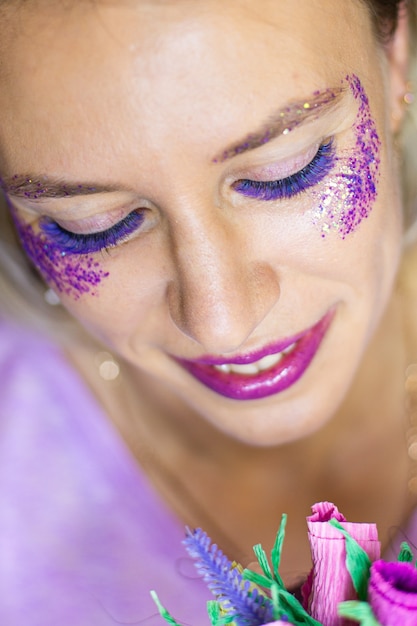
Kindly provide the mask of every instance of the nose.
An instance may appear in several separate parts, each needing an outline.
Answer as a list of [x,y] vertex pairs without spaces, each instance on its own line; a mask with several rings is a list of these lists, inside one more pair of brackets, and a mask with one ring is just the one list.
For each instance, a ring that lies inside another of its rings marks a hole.
[[223,354],[236,351],[246,341],[278,301],[280,292],[278,276],[270,265],[260,260],[252,260],[254,247],[250,232],[246,232],[236,228],[236,224],[212,210],[203,217],[195,215],[184,223],[178,220],[171,230],[171,248],[175,277],[169,285],[167,293],[169,312],[174,323],[181,331],[200,345],[205,352],[212,354]]

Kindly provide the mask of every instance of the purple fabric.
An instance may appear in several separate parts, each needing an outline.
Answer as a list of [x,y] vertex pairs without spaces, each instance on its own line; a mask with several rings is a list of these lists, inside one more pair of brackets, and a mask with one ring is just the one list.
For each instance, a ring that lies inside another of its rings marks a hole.
[[151,588],[156,590],[162,602],[179,621],[194,626],[207,625],[206,602],[211,597],[204,583],[197,578],[194,568],[182,545],[183,525],[169,511],[155,493],[90,392],[56,349],[40,338],[0,322],[0,624],[7,626],[113,626],[117,624],[163,624],[149,595]]

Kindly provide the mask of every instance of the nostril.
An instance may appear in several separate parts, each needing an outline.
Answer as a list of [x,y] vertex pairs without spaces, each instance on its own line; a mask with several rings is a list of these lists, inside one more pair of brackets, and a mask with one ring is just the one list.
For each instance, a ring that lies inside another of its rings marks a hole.
[[207,352],[221,354],[235,351],[246,342],[248,338],[276,305],[279,298],[280,291],[277,277],[270,268],[256,266],[244,268],[237,266],[220,275],[202,271],[198,273],[195,267],[188,272],[180,275],[168,285],[167,298],[169,313],[174,324],[182,333],[196,342]]

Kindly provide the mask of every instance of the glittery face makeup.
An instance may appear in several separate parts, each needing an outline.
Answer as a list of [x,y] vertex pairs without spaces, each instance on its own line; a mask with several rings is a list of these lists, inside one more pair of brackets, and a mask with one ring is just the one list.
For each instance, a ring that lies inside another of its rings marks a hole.
[[[282,128],[275,127],[275,131],[285,135],[297,128],[306,117],[303,111],[314,111],[335,100],[347,85],[358,104],[358,111],[353,129],[355,140],[354,148],[350,152],[349,156],[337,155],[333,140],[328,140],[320,145],[312,160],[301,169],[284,178],[268,181],[245,179],[238,180],[233,186],[234,190],[240,194],[261,201],[273,201],[291,198],[305,191],[309,191],[317,206],[313,212],[313,223],[319,227],[323,237],[330,232],[336,232],[343,238],[355,231],[363,219],[368,217],[377,194],[377,184],[380,162],[379,154],[380,142],[370,110],[368,98],[358,77],[353,75],[346,77],[340,90],[334,92],[328,91],[315,93],[311,105],[308,101],[300,108],[289,107],[282,115]],[[256,141],[260,144],[270,140],[271,134],[266,133],[264,137],[259,137]],[[240,151],[244,151],[253,147],[249,141],[241,146]]]
[[299,171],[287,177],[281,179],[270,181],[256,181],[247,179],[239,180],[234,185],[234,189],[240,194],[260,200],[277,200],[285,198],[289,199],[298,194],[316,185],[326,177],[332,169],[335,161],[335,154],[333,142],[329,141],[319,147],[313,159],[304,167]]
[[22,223],[13,213],[17,231],[24,249],[29,258],[41,273],[48,284],[61,293],[73,298],[77,299],[84,294],[96,295],[98,285],[110,274],[102,269],[99,262],[89,255],[81,256],[72,256],[63,251],[62,247],[50,240],[41,232],[35,233],[31,225]]
[[[46,184],[39,180],[36,181],[30,178],[22,177],[15,175],[7,182],[2,179],[0,181],[0,186],[5,193],[31,200],[37,200],[46,197],[70,197],[74,193],[74,188],[64,184],[57,190],[53,190]],[[81,185],[77,185],[75,189],[79,193],[81,192],[86,195],[96,192],[95,188]]]
[[[142,225],[144,215],[135,209],[121,220],[107,229],[90,233],[74,233],[64,228],[49,217],[42,217],[38,223],[39,231],[35,232],[33,227],[20,221],[15,210],[11,207],[12,215],[23,246],[29,258],[44,276],[45,280],[61,293],[77,298],[82,294],[96,295],[96,286],[109,274],[101,270],[99,262],[89,255],[112,248],[126,239]],[[112,188],[81,185],[72,186],[67,184],[45,182],[24,177],[14,176],[6,182],[0,179],[0,185],[4,191],[18,198],[33,200],[49,198],[62,198],[80,195],[84,196],[110,190]],[[79,255],[78,260],[72,257]]]
[[14,175],[8,178],[0,178],[0,187],[6,195],[12,195],[13,197],[34,200],[49,198],[64,198],[73,197],[79,195],[86,196],[99,193],[114,191],[114,187],[107,185],[72,184],[63,182],[59,179],[39,177],[39,178],[29,177],[25,175]]
[[[322,143],[311,160],[301,169],[282,179],[267,181],[243,179],[233,183],[234,190],[241,195],[261,201],[278,201],[282,199],[290,199],[306,191],[310,192],[316,206],[313,210],[313,221],[324,237],[331,232],[336,232],[343,238],[354,231],[369,214],[376,197],[380,160],[379,156],[380,142],[370,110],[368,98],[358,77],[353,75],[346,77],[339,89],[315,92],[309,101],[288,106],[279,113],[277,119],[262,133],[248,136],[244,141],[225,151],[221,156],[222,161],[267,142],[275,135],[290,133],[306,120],[316,116],[336,100],[348,87],[357,103],[358,110],[353,129],[355,144],[347,156],[338,154],[333,138]],[[140,228],[144,216],[138,211],[132,211],[120,221],[106,230],[87,234],[70,232],[48,217],[39,221],[39,232],[35,232],[31,226],[20,222],[14,214],[19,235],[26,253],[48,282],[59,291],[76,298],[85,293],[96,294],[96,288],[108,274],[101,269],[99,263],[91,255],[104,249],[114,247]],[[80,194],[85,195],[96,193],[96,187],[86,187],[79,185],[75,188],[58,184],[44,186],[42,182],[14,177],[8,182],[6,191],[16,196],[35,200],[46,197],[63,197]]]
[[359,78],[353,75],[346,78],[353,96],[358,103],[358,112],[354,126],[355,146],[349,156],[340,156],[336,158],[334,172],[329,180],[323,183],[323,188],[318,194],[318,207],[314,212],[314,223],[319,227],[323,238],[332,231],[337,233],[343,238],[355,231],[364,218],[368,217],[377,196],[377,185],[380,167],[380,142],[370,110],[369,101]]
[[286,135],[308,120],[313,120],[335,105],[344,92],[344,86],[336,89],[327,88],[329,89],[315,91],[308,101],[304,100],[289,104],[275,114],[271,120],[258,133],[251,133],[242,140],[234,144],[225,150],[214,159],[213,162],[223,162],[245,152],[259,147],[267,143],[280,135]]

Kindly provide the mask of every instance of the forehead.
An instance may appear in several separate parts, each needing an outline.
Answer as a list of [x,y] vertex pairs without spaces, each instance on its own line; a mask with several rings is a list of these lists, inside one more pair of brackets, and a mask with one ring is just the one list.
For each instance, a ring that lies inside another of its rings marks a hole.
[[301,34],[313,36],[323,29],[329,29],[329,34],[341,24],[346,31],[354,32],[355,14],[362,16],[367,12],[364,0],[274,0],[178,0],[10,0],[0,3],[3,32],[3,53],[19,38],[26,38],[26,44],[44,42],[52,45],[57,50],[70,41],[79,47],[86,33],[93,37],[91,44],[101,35],[106,35],[115,42],[126,43],[135,40],[135,47],[141,48],[141,41],[136,40],[139,33],[146,44],[153,42],[153,48],[161,43],[160,36],[164,38],[179,32],[184,34],[191,31],[196,34],[215,25],[217,30],[223,23],[225,31],[233,35],[229,22],[235,22],[236,30],[247,29],[250,23],[282,34],[286,33],[297,38]]
[[[360,54],[358,47],[374,46],[372,32],[363,4],[358,0],[208,0],[139,0],[67,2],[36,0],[6,8],[2,29],[4,36],[0,45],[0,105],[4,114],[0,127],[0,147],[3,151],[12,145],[6,160],[23,159],[29,137],[47,166],[46,146],[54,146],[53,161],[68,169],[68,153],[76,154],[82,168],[84,154],[117,138],[120,154],[133,139],[138,147],[147,145],[160,155],[162,141],[181,129],[199,144],[204,138],[204,121],[211,126],[210,141],[220,143],[224,135],[240,135],[243,130],[236,114],[241,111],[248,128],[259,123],[258,116],[268,114],[267,109],[258,112],[258,102],[268,102],[269,94],[273,92],[276,104],[311,93],[317,88],[332,85],[349,72]],[[211,125],[214,110],[217,124]]]
[[295,69],[305,55],[310,56],[312,64],[316,55],[323,61],[325,49],[332,48],[336,54],[348,58],[350,51],[347,42],[355,32],[359,23],[363,24],[366,11],[362,0],[247,0],[125,0],[30,0],[23,3],[5,3],[2,16],[2,34],[0,76],[4,80],[14,72],[13,83],[21,76],[27,81],[32,76],[34,82],[46,75],[53,78],[60,73],[62,85],[65,71],[69,80],[75,72],[80,80],[91,78],[91,72],[109,69],[119,63],[119,71],[130,61],[146,75],[146,69],[156,79],[155,69],[162,74],[176,67],[179,78],[185,77],[188,65],[199,64],[202,69],[221,59],[223,63],[255,55],[264,56],[270,49],[271,59]]

